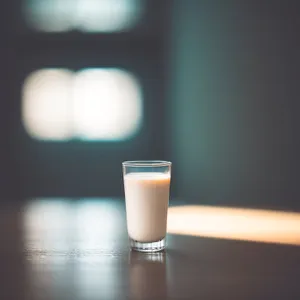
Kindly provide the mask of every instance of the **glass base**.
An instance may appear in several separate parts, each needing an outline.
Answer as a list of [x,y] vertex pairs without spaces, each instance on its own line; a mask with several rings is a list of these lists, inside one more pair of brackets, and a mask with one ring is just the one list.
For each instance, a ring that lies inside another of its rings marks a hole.
[[166,238],[163,238],[163,239],[156,242],[152,242],[146,243],[136,241],[130,238],[129,237],[130,242],[130,246],[132,250],[142,252],[157,252],[162,251],[165,249],[166,245]]

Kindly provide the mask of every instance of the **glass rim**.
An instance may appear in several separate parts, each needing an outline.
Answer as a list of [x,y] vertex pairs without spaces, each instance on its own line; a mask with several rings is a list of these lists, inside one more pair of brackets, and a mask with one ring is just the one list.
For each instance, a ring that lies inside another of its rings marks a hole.
[[135,161],[126,161],[122,162],[122,165],[125,167],[158,167],[171,166],[173,162],[161,160],[137,160]]

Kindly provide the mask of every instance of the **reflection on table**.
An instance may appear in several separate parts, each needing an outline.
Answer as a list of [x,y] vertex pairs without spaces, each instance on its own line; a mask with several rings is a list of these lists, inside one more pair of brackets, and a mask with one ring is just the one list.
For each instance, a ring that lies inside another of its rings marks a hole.
[[[167,249],[165,253],[146,254],[129,251],[126,225],[124,200],[100,198],[98,199],[36,199],[24,202],[12,202],[0,208],[0,234],[1,240],[0,257],[3,270],[11,270],[0,275],[2,285],[0,299],[38,300],[43,299],[189,299],[287,299],[286,290],[291,295],[299,295],[300,260],[299,241],[299,215],[295,213],[203,206],[172,206],[169,210]],[[290,296],[289,299],[300,299]]]

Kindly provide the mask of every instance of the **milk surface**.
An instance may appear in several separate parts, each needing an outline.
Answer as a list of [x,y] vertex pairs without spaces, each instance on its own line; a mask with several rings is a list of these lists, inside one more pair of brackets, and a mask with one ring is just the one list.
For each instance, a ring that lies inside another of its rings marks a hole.
[[129,236],[133,239],[139,242],[155,242],[164,238],[166,234],[167,218],[167,213],[169,200],[170,178],[170,174],[150,172],[138,173],[129,173],[124,176],[124,184],[126,204],[127,227]]

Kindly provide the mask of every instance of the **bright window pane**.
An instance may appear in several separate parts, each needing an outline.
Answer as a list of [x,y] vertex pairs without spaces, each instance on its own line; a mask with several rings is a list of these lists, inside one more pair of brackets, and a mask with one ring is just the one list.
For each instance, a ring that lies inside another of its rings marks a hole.
[[72,30],[74,26],[75,21],[74,17],[76,13],[76,5],[73,4],[76,3],[76,0],[26,0],[25,3],[24,12],[25,18],[29,26],[36,30],[48,32],[62,32]]
[[107,69],[85,69],[76,73],[61,69],[45,69],[36,71],[29,75],[24,83],[22,104],[23,124],[31,137],[42,140],[63,140],[74,139],[87,140],[118,141],[128,139],[136,134],[142,124],[142,97],[139,84],[133,75],[120,69]]
[[34,138],[48,140],[65,140],[72,137],[72,112],[70,108],[72,108],[72,101],[70,91],[72,86],[73,76],[72,72],[62,69],[44,69],[34,72],[28,76],[24,84],[22,106],[23,122],[28,133]]
[[27,22],[33,29],[48,32],[62,32],[72,30],[79,30],[87,32],[106,32],[125,31],[133,27],[139,20],[142,14],[143,4],[143,0],[25,0],[24,15]]
[[86,139],[119,140],[132,135],[140,126],[142,114],[141,97],[138,85],[133,76],[123,71],[116,69],[107,70],[103,69],[87,69],[78,73],[74,82],[74,90],[75,128],[76,134],[79,138]]

